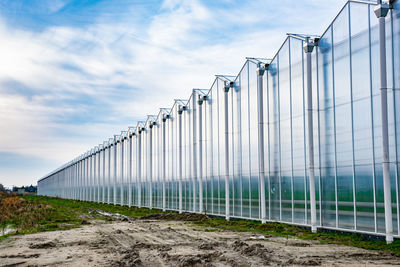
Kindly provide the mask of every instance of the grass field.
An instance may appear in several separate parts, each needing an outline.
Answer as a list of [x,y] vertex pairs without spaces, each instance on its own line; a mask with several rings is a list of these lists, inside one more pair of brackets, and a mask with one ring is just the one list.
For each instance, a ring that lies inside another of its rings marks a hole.
[[6,238],[11,235],[26,234],[47,231],[65,230],[80,227],[89,223],[106,223],[114,219],[101,213],[104,212],[115,213],[139,219],[141,218],[184,221],[189,224],[204,227],[204,231],[212,231],[229,230],[251,232],[267,235],[271,235],[287,237],[294,237],[306,240],[317,240],[322,243],[339,244],[357,247],[372,250],[376,250],[389,251],[400,256],[400,240],[396,240],[391,244],[387,245],[384,240],[371,240],[361,235],[348,233],[328,232],[312,233],[307,229],[280,223],[270,223],[262,224],[256,221],[238,220],[227,221],[222,218],[211,218],[204,216],[199,216],[188,214],[179,214],[175,212],[163,212],[159,210],[151,209],[112,205],[90,202],[71,200],[49,197],[31,195],[22,197],[2,195],[0,199],[0,227],[11,226],[17,230],[13,233],[1,236],[0,240]]

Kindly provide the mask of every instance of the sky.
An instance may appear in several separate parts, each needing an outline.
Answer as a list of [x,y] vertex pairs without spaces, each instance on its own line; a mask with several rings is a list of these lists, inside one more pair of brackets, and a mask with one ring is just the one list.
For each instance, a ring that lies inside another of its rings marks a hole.
[[139,121],[145,120],[146,115],[157,114],[160,107],[170,107],[175,99],[188,99],[193,88],[209,89],[216,74],[237,75],[245,61],[245,57],[260,57],[273,58],[286,37],[286,33],[322,34],[347,0],[256,0],[252,1],[232,0],[209,1],[191,0],[28,0],[0,0],[0,182],[8,187],[34,184],[48,173]]

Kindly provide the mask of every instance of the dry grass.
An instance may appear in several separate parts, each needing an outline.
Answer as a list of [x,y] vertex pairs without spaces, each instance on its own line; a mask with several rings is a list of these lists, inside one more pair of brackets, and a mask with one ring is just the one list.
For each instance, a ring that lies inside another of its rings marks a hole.
[[11,225],[17,228],[17,231],[24,231],[32,229],[38,226],[39,221],[49,216],[53,209],[49,204],[36,203],[33,201],[24,199],[15,195],[8,195],[1,192],[0,199],[0,226],[4,229],[7,225]]

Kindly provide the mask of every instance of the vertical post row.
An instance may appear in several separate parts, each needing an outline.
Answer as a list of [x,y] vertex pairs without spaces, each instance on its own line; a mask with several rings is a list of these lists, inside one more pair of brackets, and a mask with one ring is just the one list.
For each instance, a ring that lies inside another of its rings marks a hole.
[[264,143],[264,123],[263,92],[263,77],[265,70],[265,65],[258,62],[257,71],[257,97],[258,101],[257,105],[258,121],[258,143],[259,177],[261,205],[261,219],[262,223],[266,223],[266,210],[265,187],[265,166]]
[[375,8],[374,11],[379,21],[379,35],[380,57],[380,81],[381,103],[382,136],[382,149],[383,157],[382,161],[383,175],[384,197],[385,217],[386,239],[387,243],[393,242],[393,225],[392,218],[391,195],[390,175],[389,154],[388,116],[387,97],[387,85],[386,52],[386,31],[385,18],[389,10],[389,5],[385,4],[378,0],[378,4]]

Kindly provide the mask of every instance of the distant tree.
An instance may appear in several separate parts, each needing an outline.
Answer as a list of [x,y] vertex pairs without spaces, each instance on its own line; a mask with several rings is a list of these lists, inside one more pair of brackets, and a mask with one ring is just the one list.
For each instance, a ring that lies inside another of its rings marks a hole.
[[34,193],[37,192],[37,186],[30,185],[30,186],[25,187],[25,191],[28,192]]
[[15,186],[12,187],[12,192],[18,192],[18,189],[24,189],[25,192],[29,192],[33,193],[37,192],[37,186],[29,185],[31,186],[23,186],[19,187]]
[[2,186],[4,185],[0,183],[0,191],[5,192],[6,190],[4,186]]

